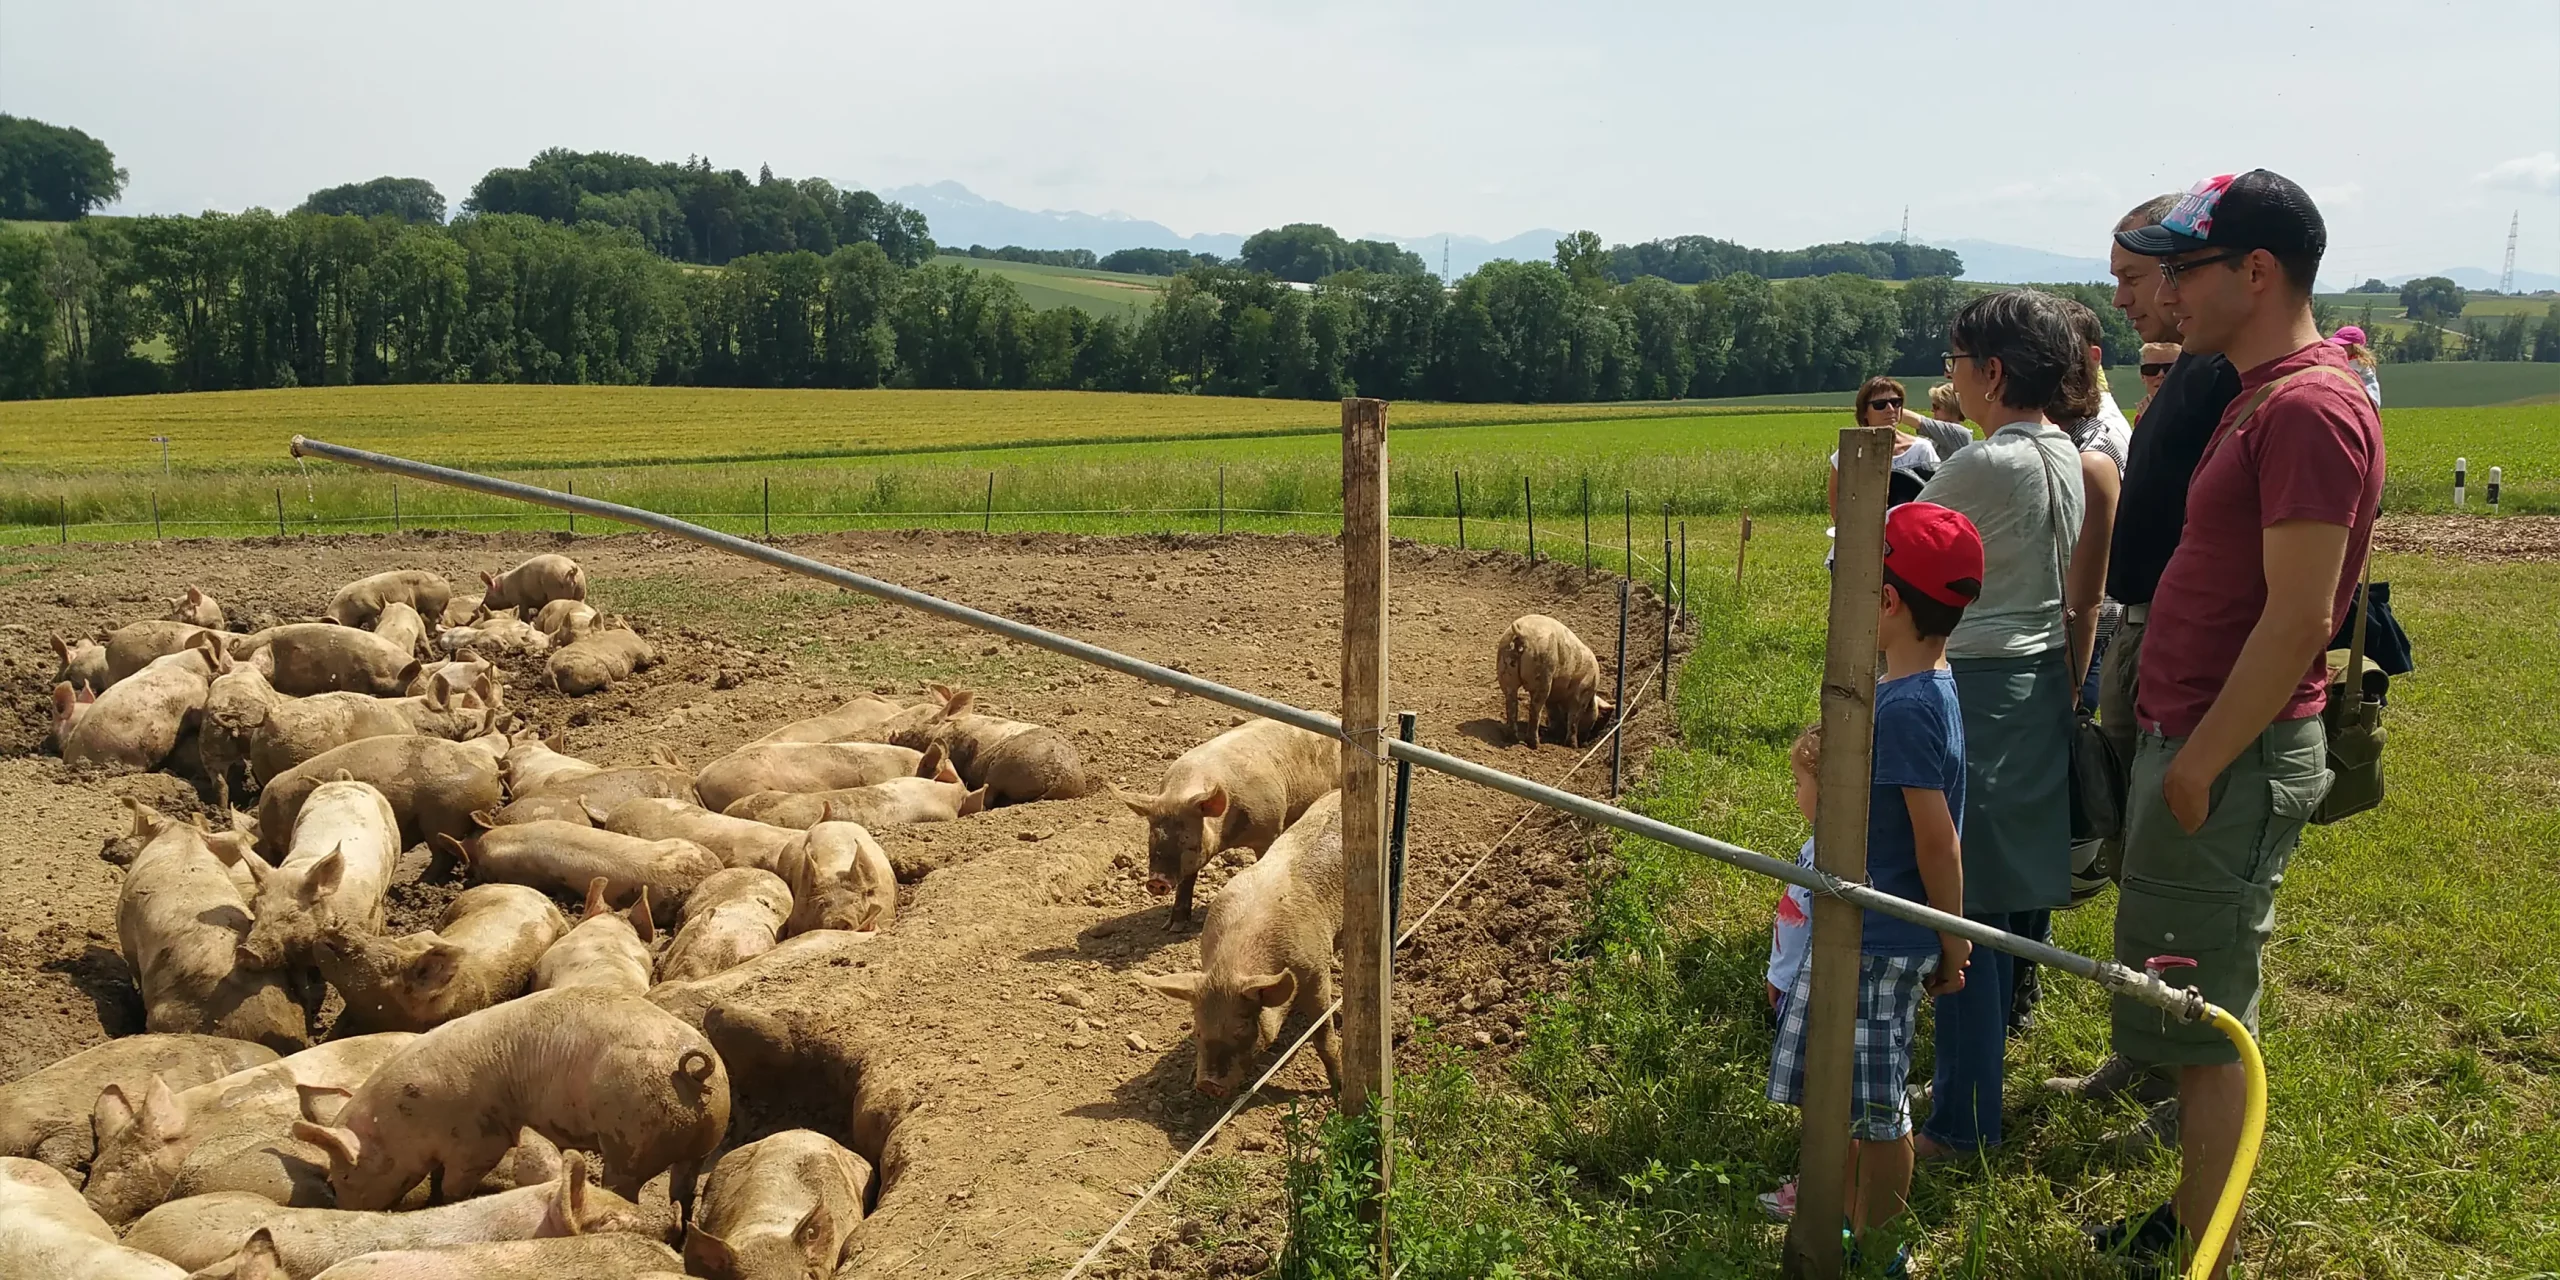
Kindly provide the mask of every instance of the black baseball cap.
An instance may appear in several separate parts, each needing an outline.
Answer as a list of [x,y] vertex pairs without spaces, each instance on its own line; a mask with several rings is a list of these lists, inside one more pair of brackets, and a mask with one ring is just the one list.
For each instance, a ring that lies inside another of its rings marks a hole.
[[2115,243],[2135,254],[2159,258],[2210,247],[2322,256],[2326,245],[2325,222],[2306,191],[2290,180],[2263,168],[2236,175],[2221,175],[2196,183],[2157,224],[2116,232]]

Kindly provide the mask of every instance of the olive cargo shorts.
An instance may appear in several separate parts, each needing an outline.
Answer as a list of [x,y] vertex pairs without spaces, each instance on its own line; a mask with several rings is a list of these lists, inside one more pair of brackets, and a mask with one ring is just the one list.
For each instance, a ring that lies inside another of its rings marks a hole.
[[[2115,938],[2116,961],[2139,971],[2155,955],[2192,958],[2195,968],[2169,968],[2164,977],[2173,985],[2194,987],[2257,1032],[2261,987],[2261,951],[2272,930],[2274,895],[2301,830],[2329,785],[2323,723],[2315,716],[2272,724],[2213,782],[2208,818],[2198,832],[2187,834],[2168,809],[2161,786],[2167,766],[2185,739],[2168,739],[2150,730],[2142,734],[2132,767]],[[2120,996],[2112,1001],[2113,1048],[2133,1061],[2169,1065],[2207,1065],[2237,1062],[2237,1048],[2208,1022],[2179,1023],[2164,1012]]]

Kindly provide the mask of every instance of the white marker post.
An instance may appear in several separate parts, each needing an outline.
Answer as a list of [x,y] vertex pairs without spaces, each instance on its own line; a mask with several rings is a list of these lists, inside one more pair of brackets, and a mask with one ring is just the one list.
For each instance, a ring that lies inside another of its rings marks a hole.
[[2496,513],[2499,507],[2502,482],[2502,467],[2492,466],[2488,471],[2487,501],[2492,513]]
[[2453,502],[2458,511],[2465,506],[2465,495],[2467,471],[2467,458],[2457,457],[2454,471],[2453,494]]

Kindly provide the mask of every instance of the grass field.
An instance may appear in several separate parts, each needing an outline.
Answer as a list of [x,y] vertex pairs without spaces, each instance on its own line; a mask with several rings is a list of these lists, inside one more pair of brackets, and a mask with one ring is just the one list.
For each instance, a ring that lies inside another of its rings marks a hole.
[[1008,278],[1034,310],[1047,310],[1062,306],[1076,306],[1096,315],[1116,315],[1123,319],[1136,319],[1166,285],[1166,277],[966,257],[946,254],[935,257],[936,264],[966,266]]

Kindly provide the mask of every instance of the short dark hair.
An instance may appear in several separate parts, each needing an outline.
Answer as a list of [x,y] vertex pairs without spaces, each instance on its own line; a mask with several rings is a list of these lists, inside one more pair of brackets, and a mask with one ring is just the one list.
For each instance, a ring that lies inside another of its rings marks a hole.
[[1854,415],[1863,426],[1867,401],[1879,392],[1889,392],[1894,398],[1907,400],[1905,387],[1899,380],[1883,375],[1870,376],[1861,386],[1852,405]]
[[2101,391],[2094,366],[2085,357],[2086,348],[2104,347],[2104,323],[2093,309],[2075,299],[2056,295],[2055,300],[2084,354],[2083,366],[2076,375],[2066,377],[2056,403],[2048,408],[2048,415],[2059,422],[2080,422],[2097,416],[2101,408]]
[[[1915,588],[1888,567],[1883,570],[1883,582],[1894,589],[1911,616],[1918,635],[1924,639],[1942,638],[1951,634],[1961,620],[1967,606],[1946,604]],[[1951,584],[1961,588],[1968,579]],[[1978,596],[1979,586],[1976,582],[1975,591]]]
[[2075,378],[2085,381],[2090,378],[2088,355],[2053,296],[2028,289],[2010,289],[1979,295],[1957,312],[1947,330],[1954,349],[1972,358],[1977,366],[1996,357],[2004,373],[1998,397],[2004,406],[2052,413],[2056,406],[2066,403],[2066,383]]

